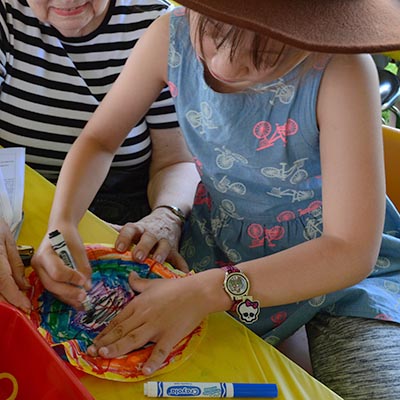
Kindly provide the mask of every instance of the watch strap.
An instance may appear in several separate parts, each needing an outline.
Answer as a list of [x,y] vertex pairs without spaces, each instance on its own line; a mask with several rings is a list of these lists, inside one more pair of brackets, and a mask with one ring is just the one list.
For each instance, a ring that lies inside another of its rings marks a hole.
[[183,224],[185,223],[186,219],[185,215],[179,207],[172,205],[159,205],[152,210],[155,210],[161,208],[165,208],[171,211],[174,215],[178,217],[182,223]]
[[[251,324],[258,320],[258,318],[260,311],[260,305],[259,301],[253,299],[253,297],[248,294],[250,289],[250,283],[248,278],[241,270],[233,265],[222,267],[225,272],[224,289],[228,295],[229,295],[233,302],[232,306],[230,310],[231,311],[236,313],[240,321],[246,324]],[[229,282],[230,275],[235,275],[235,277],[243,279],[242,283],[243,287],[238,286],[235,292]],[[237,294],[242,291],[244,294]],[[244,287],[247,283],[247,288]]]

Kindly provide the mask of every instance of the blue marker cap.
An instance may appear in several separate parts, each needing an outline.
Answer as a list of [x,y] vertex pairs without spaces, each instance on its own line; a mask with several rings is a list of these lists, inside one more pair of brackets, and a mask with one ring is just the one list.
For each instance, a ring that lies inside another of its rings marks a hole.
[[234,397],[263,398],[274,398],[278,396],[278,389],[276,384],[252,383],[233,383]]

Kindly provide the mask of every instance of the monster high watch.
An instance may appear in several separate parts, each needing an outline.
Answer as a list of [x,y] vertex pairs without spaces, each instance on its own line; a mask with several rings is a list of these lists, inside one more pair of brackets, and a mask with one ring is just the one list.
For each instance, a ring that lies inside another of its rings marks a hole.
[[249,296],[250,284],[249,280],[246,275],[233,265],[221,268],[225,271],[225,278],[223,284],[224,289],[233,301],[233,305],[231,310],[237,313],[239,320],[247,324],[251,324],[257,321],[260,311],[260,304],[257,300],[253,300],[252,296]]

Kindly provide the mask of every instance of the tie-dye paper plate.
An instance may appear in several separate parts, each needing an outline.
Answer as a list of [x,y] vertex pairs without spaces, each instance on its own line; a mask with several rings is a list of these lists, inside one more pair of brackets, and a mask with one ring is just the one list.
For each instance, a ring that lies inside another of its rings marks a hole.
[[[167,264],[161,264],[147,258],[144,263],[137,263],[132,261],[131,252],[119,253],[113,248],[105,245],[87,245],[86,249],[93,272],[92,277],[92,288],[89,294],[91,301],[94,306],[90,312],[78,311],[56,299],[50,292],[46,291],[34,272],[30,272],[29,279],[32,286],[31,297],[34,310],[31,314],[31,320],[48,343],[59,350],[61,346],[69,363],[79,370],[100,378],[118,381],[133,382],[148,378],[142,374],[141,368],[144,362],[151,354],[154,344],[149,344],[124,356],[112,359],[105,359],[101,357],[92,357],[86,353],[87,348],[92,342],[93,338],[105,328],[111,320],[135,295],[128,282],[128,276],[131,271],[137,272],[140,277],[153,279],[160,278],[174,279],[186,276],[182,272],[174,269]],[[154,375],[164,373],[176,368],[192,355],[205,333],[207,323],[206,319],[193,331],[176,345],[160,369]]]

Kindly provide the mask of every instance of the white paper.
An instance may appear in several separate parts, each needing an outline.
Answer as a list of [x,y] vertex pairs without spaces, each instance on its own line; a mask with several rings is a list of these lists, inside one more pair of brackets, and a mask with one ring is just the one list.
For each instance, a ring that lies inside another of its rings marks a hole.
[[13,234],[16,234],[19,230],[22,220],[23,214],[22,210],[24,190],[25,160],[25,148],[4,148],[0,149],[0,215],[6,222],[9,226]]

